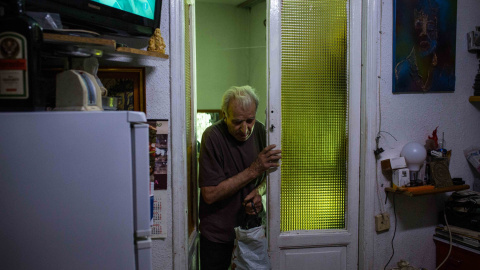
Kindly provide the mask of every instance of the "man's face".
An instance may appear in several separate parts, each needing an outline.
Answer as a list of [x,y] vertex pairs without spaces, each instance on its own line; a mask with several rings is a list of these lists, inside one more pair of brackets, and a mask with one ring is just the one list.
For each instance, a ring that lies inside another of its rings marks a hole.
[[415,24],[414,24],[416,36],[416,42],[420,52],[423,55],[428,55],[432,53],[436,49],[438,32],[437,25],[437,20],[436,16],[427,14],[421,10],[419,11],[415,10],[414,14],[415,20]]
[[229,133],[238,141],[246,141],[250,136],[253,130],[255,122],[256,107],[254,102],[246,108],[244,108],[235,100],[231,100],[228,107],[228,117],[225,118]]

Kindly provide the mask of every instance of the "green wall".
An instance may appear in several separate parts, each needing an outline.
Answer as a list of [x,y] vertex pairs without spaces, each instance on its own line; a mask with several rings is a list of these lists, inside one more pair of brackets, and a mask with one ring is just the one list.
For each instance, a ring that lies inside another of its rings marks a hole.
[[262,3],[255,6],[250,10],[232,5],[196,2],[196,57],[197,91],[197,110],[204,110],[220,109],[221,97],[224,91],[233,86],[250,85],[256,89],[260,99],[257,115],[258,120],[265,122],[266,92],[266,29],[264,25],[266,4]]

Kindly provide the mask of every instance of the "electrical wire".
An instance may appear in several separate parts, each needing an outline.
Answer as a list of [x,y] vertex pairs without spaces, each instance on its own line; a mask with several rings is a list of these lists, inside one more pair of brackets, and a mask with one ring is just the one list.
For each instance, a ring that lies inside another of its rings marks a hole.
[[394,216],[395,220],[394,227],[394,233],[391,242],[392,250],[392,254],[390,258],[384,268],[384,270],[385,270],[388,265],[392,259],[394,255],[395,252],[394,247],[394,240],[396,235],[397,225],[396,211],[395,202],[395,193],[393,193],[393,202]]
[[389,134],[394,140],[395,138],[395,141],[398,141],[392,134],[386,131],[384,131],[380,130],[378,133],[377,137],[380,137],[380,134],[381,132]]
[[[378,118],[379,122],[378,127],[380,133],[381,127],[381,122],[382,118],[381,111],[381,80],[382,66],[380,61],[379,63],[378,83],[378,112],[379,116]],[[380,29],[379,33],[380,33],[379,43],[378,48],[379,46],[379,58],[377,59],[382,59],[382,35],[383,33],[381,29],[382,25],[383,17],[383,3],[381,3],[380,6]]]
[[451,253],[452,247],[453,246],[452,239],[451,230],[447,220],[446,213],[446,211],[444,211],[444,218],[449,235],[449,250],[445,258],[442,262],[436,269],[436,270],[440,269],[443,264],[447,261]]

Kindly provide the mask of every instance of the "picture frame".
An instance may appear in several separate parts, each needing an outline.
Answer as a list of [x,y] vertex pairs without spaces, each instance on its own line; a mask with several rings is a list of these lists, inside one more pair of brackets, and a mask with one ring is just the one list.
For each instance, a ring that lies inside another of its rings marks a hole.
[[393,53],[392,92],[396,94],[406,93],[455,92],[455,65],[457,10],[457,0],[394,0],[393,5]]
[[168,133],[168,120],[164,119],[147,119],[147,123],[149,126],[149,158],[150,178],[150,182],[154,182],[154,190],[167,190],[167,168],[169,152],[168,149],[168,142],[169,138]]
[[108,91],[107,96],[118,98],[117,110],[140,111],[146,113],[146,100],[145,77],[145,67],[104,67],[98,69],[97,75],[103,85]]

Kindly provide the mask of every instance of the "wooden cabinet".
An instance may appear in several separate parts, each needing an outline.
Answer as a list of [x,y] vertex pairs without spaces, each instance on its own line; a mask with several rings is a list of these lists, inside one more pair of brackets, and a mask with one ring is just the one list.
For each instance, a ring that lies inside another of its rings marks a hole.
[[[480,269],[480,251],[475,249],[460,245],[460,244],[453,243],[451,254],[447,260],[442,266],[439,270],[467,270]],[[449,250],[449,241],[435,237],[434,236],[434,240],[436,247],[436,264],[437,268],[440,265],[447,255]]]

